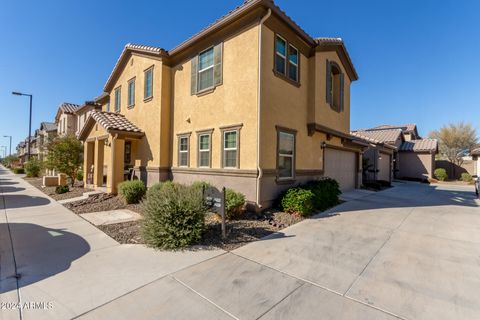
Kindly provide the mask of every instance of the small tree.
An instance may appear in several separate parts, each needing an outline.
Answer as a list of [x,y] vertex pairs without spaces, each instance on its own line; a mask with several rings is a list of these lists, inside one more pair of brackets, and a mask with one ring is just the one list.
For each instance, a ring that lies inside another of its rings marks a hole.
[[469,123],[459,122],[461,123],[446,125],[439,129],[430,133],[428,137],[437,139],[439,144],[439,149],[440,155],[447,159],[455,170],[455,165],[460,166],[463,162],[462,155],[466,150],[470,150],[476,146],[478,141],[475,128]]
[[66,174],[71,180],[71,185],[74,185],[78,172],[83,162],[82,154],[83,152],[83,147],[80,141],[73,136],[66,136],[62,137],[58,137],[48,144],[48,152],[47,156],[46,167],[50,169],[55,169],[62,173]]

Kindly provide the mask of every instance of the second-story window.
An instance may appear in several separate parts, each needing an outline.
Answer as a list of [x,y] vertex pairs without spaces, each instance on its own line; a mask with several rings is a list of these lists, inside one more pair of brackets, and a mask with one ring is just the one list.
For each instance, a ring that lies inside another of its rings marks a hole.
[[274,68],[276,73],[286,77],[291,80],[295,82],[299,82],[299,54],[298,50],[284,39],[277,35],[275,38],[275,64]]
[[223,60],[223,43],[221,43],[204,51],[192,59],[191,64],[191,94],[193,95],[216,87],[222,84],[223,80],[222,62]]
[[341,70],[338,64],[333,61],[326,60],[326,98],[327,102],[334,111],[340,112],[344,111],[344,75]]
[[144,75],[144,99],[148,99],[152,97],[153,95],[153,67],[148,68],[150,69],[145,70]]
[[105,106],[105,110],[106,112],[110,112],[110,102],[107,102]]
[[135,104],[135,78],[128,81],[128,107],[132,108]]
[[121,87],[119,87],[114,90],[114,104],[115,112],[120,112],[121,108]]

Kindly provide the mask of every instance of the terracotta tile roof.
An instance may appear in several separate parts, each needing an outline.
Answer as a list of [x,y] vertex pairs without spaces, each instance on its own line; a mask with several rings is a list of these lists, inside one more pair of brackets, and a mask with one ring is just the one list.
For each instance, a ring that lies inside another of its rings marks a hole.
[[369,130],[361,130],[353,131],[351,135],[360,136],[365,139],[365,138],[372,139],[372,141],[376,141],[382,143],[395,142],[402,134],[402,130],[400,129],[386,129],[384,130],[380,129],[376,130],[372,130],[368,129]]
[[127,119],[126,119],[124,115],[117,113],[109,112],[95,111],[91,113],[91,117],[104,128],[108,131],[109,130],[125,131],[126,132],[142,133],[142,130],[132,123]]
[[61,104],[60,108],[64,113],[74,113],[79,107],[79,105],[71,103],[62,103],[62,106]]
[[396,149],[396,147],[385,142],[383,142],[372,137],[374,136],[370,135],[364,135],[363,132],[355,131],[354,131],[350,133],[352,134],[352,135],[369,143],[377,144],[379,145],[383,145],[388,148],[395,149]]
[[318,37],[320,38],[315,38],[316,43],[319,45],[324,45],[339,44],[343,44],[343,42],[342,38],[338,38],[322,37]]
[[411,151],[415,152],[430,151],[437,151],[438,147],[438,144],[436,139],[421,139],[417,140],[405,141],[400,145],[399,151]]
[[381,125],[374,128],[372,129],[397,129],[397,128],[401,129],[406,132],[410,132],[415,131],[416,127],[416,124],[406,124],[402,125]]

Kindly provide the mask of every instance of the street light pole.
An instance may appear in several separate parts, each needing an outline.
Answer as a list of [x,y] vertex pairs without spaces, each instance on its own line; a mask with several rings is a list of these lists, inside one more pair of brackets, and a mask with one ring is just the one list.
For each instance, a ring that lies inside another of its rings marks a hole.
[[12,149],[11,151],[12,143],[12,136],[6,135],[4,135],[4,137],[9,138],[9,154],[11,157],[12,153]]
[[29,114],[29,132],[28,137],[27,156],[27,162],[30,158],[31,150],[31,131],[32,113],[32,105],[33,95],[31,94],[26,94],[18,92],[12,92],[13,95],[26,96],[28,96],[30,99]]

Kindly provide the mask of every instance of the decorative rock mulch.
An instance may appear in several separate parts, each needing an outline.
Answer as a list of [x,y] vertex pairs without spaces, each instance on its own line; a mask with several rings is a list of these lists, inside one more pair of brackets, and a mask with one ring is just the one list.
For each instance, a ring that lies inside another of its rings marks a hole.
[[141,214],[141,204],[126,204],[123,199],[118,196],[110,194],[102,193],[103,194],[94,195],[86,199],[69,203],[63,205],[72,211],[77,214],[106,211],[121,209],[128,209]]
[[61,200],[73,198],[82,196],[84,192],[94,191],[90,189],[85,189],[83,186],[83,181],[79,181],[75,182],[74,187],[69,186],[70,191],[66,193],[60,194],[55,193],[56,187],[42,187],[43,182],[43,178],[28,178],[26,177],[23,179],[41,191],[55,200]]

